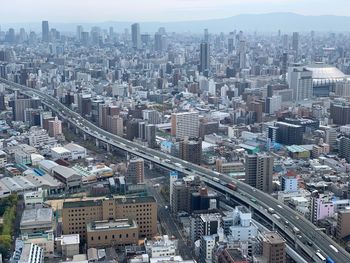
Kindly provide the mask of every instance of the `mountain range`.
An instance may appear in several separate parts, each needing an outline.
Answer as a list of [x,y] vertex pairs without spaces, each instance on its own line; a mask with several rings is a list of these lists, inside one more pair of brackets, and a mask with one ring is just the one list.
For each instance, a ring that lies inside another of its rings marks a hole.
[[[302,32],[308,32],[312,30],[319,32],[346,32],[350,31],[350,17],[344,16],[323,15],[317,16],[309,16],[292,13],[269,13],[265,14],[243,14],[225,18],[205,20],[170,22],[140,22],[141,32],[155,33],[159,27],[165,27],[168,32],[183,32],[202,33],[204,28],[208,28],[209,32],[230,32],[234,30],[265,32],[275,32],[280,29],[283,32],[291,32],[295,31]],[[80,23],[51,22],[50,26],[64,32],[75,32],[77,24],[83,25],[85,30],[89,31],[92,26],[98,26],[106,29],[112,25],[116,32],[122,32],[126,27],[130,29],[130,25],[134,22],[121,22],[115,21]],[[40,32],[41,30],[41,22],[36,23],[28,23],[2,24],[3,29],[10,27],[18,28],[22,27]]]

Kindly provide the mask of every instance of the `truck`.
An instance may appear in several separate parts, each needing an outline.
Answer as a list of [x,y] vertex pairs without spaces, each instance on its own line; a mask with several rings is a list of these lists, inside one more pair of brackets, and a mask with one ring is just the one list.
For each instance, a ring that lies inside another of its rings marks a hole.
[[238,190],[237,189],[236,183],[235,185],[232,181],[230,184],[229,182],[226,186],[230,189],[234,191]]

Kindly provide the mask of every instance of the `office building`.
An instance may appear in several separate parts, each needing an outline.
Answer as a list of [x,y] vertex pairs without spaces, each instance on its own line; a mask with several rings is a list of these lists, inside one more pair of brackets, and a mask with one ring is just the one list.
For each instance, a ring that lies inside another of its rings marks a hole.
[[13,116],[13,120],[16,121],[25,121],[25,110],[29,108],[34,109],[38,109],[41,103],[41,101],[37,98],[30,99],[32,98],[24,99],[19,99],[15,98],[14,100],[10,101],[10,105],[12,108]]
[[139,237],[145,237],[152,238],[157,232],[157,204],[155,198],[147,195],[146,197],[118,197],[95,200],[73,201],[63,203],[62,216],[62,226],[63,234],[79,234],[81,239],[87,241],[87,225],[96,221],[122,219],[135,220],[139,230]]
[[177,138],[180,139],[184,139],[185,137],[192,138],[197,138],[199,134],[199,116],[198,112],[183,112],[181,113],[172,113],[171,118],[171,134]]
[[58,121],[57,115],[54,120],[49,121],[48,124],[49,127],[48,132],[49,136],[54,137],[58,137],[56,136],[62,135],[62,123],[59,119]]
[[342,239],[348,237],[350,234],[350,223],[349,225],[350,219],[350,209],[344,209],[346,210],[342,210],[338,211],[337,225],[336,230],[336,238],[340,241],[342,241]]
[[298,179],[296,173],[291,171],[289,171],[281,177],[281,190],[287,193],[293,192],[297,192],[298,190]]
[[346,159],[349,163],[350,161],[350,138],[344,136],[339,139],[339,156]]
[[179,158],[192,163],[199,164],[201,163],[202,153],[202,140],[201,138],[195,139],[189,139],[185,138],[179,142]]
[[42,41],[45,42],[49,42],[50,40],[50,36],[49,25],[48,21],[42,21]]
[[204,42],[200,44],[200,70],[199,70],[203,75],[208,76],[210,65],[210,45],[206,42]]
[[303,137],[304,129],[301,125],[297,125],[284,122],[276,122],[274,127],[269,127],[269,131],[268,135],[271,140],[275,140],[275,142],[286,145],[301,145],[303,141]]
[[270,263],[285,263],[286,261],[286,241],[276,232],[267,232],[262,234],[263,254],[264,258]]
[[293,52],[294,50],[297,54],[298,53],[299,47],[299,33],[297,32],[293,32],[292,39],[292,46]]
[[191,197],[192,193],[197,192],[200,186],[200,182],[199,178],[191,176],[187,176],[189,177],[185,177],[180,180],[174,180],[174,178],[170,181],[173,181],[172,188],[171,198],[170,199],[171,201],[170,206],[171,204],[171,209],[174,214],[176,214],[179,212],[184,212],[191,213]]
[[273,156],[266,154],[246,154],[245,159],[246,183],[258,189],[267,193],[271,193],[273,191],[272,186],[273,170],[274,160]]
[[136,158],[131,160],[130,160],[127,167],[127,171],[125,177],[126,183],[129,184],[142,184],[144,181],[144,160],[141,158]]
[[131,25],[132,41],[132,47],[136,49],[141,49],[141,38],[140,29],[140,25],[139,23],[135,23]]
[[139,228],[135,220],[131,219],[116,219],[114,220],[108,220],[94,221],[87,223],[86,227],[87,243],[87,248],[104,248],[112,246],[113,247],[122,247],[134,245],[138,245],[138,240]]
[[116,115],[108,115],[107,118],[107,131],[111,132],[111,133],[116,135],[122,137],[124,133],[124,129],[123,120],[120,116]]
[[293,98],[295,101],[299,101],[307,99],[311,99],[313,96],[313,84],[312,71],[305,69],[307,68],[299,67],[289,67],[288,72],[288,81],[289,89],[293,89]]
[[149,124],[145,126],[145,139],[147,142],[149,148],[155,148],[156,146],[156,126],[152,124]]
[[213,212],[215,213],[207,213],[193,214],[190,218],[190,237],[192,242],[194,242],[201,239],[202,236],[209,236],[217,234],[220,227],[221,218],[221,214],[219,213]]
[[337,100],[333,102],[332,102],[330,106],[330,117],[333,121],[333,124],[340,125],[346,125],[350,123],[350,103],[344,100]]
[[30,243],[26,244],[24,244],[23,247],[20,252],[21,253],[20,257],[18,261],[20,263],[43,263],[44,261],[44,253],[43,248],[42,248],[37,245]]
[[239,68],[242,69],[246,68],[246,42],[244,40],[240,40],[239,43],[238,49],[239,61]]
[[143,120],[147,121],[150,124],[159,124],[161,121],[159,112],[156,110],[142,110],[142,114]]
[[239,173],[244,173],[244,164],[241,162],[228,162],[224,159],[220,158],[216,160],[216,171],[220,173],[228,174]]

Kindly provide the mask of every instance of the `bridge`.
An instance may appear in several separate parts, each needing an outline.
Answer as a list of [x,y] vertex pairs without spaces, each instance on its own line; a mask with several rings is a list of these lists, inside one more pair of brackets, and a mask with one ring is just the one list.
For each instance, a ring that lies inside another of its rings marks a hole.
[[[39,97],[44,105],[48,107],[70,125],[83,134],[85,140],[89,136],[95,139],[98,146],[101,143],[106,144],[108,151],[112,146],[171,170],[175,170],[186,175],[196,175],[209,186],[223,193],[234,200],[251,208],[253,212],[260,213],[276,226],[277,230],[282,232],[293,240],[296,246],[316,262],[324,262],[317,257],[316,252],[321,253],[324,257],[329,257],[338,263],[350,262],[350,254],[333,240],[308,220],[289,207],[280,202],[271,196],[240,181],[231,178],[227,176],[186,161],[127,140],[123,138],[110,133],[88,121],[72,110],[67,107],[51,96],[44,92],[31,88],[0,78],[0,83],[6,84],[5,88],[14,91],[16,91],[31,97]],[[295,234],[286,230],[286,226],[295,227],[299,229],[301,238],[307,243],[295,238]],[[279,217],[280,221],[266,210],[271,207]],[[227,187],[227,184],[233,182],[237,187],[236,192]]]

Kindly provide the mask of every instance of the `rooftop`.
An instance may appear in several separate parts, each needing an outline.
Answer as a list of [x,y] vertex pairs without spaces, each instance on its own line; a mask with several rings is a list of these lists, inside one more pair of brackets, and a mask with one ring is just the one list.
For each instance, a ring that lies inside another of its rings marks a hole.
[[138,228],[138,226],[136,222],[134,220],[130,219],[115,219],[117,220],[112,220],[108,221],[108,220],[99,221],[95,221],[87,224],[87,230],[88,232],[97,231],[107,231],[112,229],[114,230],[123,229]]
[[94,206],[99,206],[103,203],[102,202],[101,200],[85,200],[81,201],[65,202],[63,204],[63,208],[78,208]]

